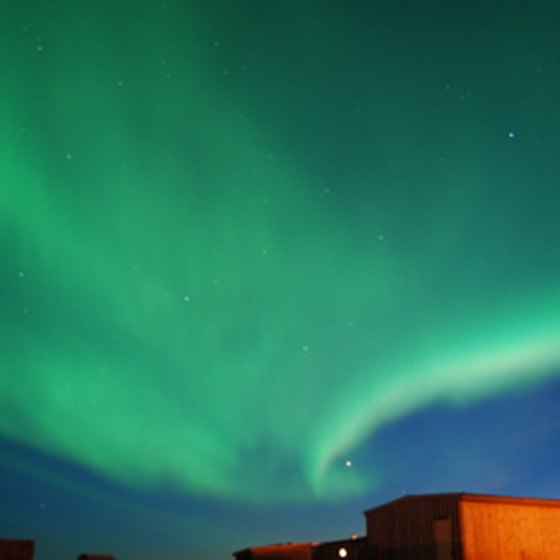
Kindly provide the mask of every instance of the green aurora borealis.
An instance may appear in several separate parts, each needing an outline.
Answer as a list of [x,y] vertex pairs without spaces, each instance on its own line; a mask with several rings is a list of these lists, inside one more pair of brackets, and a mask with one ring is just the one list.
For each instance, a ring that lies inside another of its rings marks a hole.
[[539,1],[520,15],[502,2],[461,8],[450,3],[330,2],[226,2],[70,1],[0,3],[0,239],[1,243],[0,436],[69,461],[135,488],[167,488],[202,496],[267,503],[352,496],[384,481],[373,455],[366,470],[344,465],[385,424],[434,403],[463,404],[538,382],[560,372],[560,196],[557,9]]

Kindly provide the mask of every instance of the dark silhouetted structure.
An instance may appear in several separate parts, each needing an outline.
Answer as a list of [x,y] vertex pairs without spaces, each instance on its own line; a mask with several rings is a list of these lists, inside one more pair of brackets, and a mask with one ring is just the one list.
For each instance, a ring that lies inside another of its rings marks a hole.
[[32,560],[35,548],[35,540],[0,539],[0,560]]

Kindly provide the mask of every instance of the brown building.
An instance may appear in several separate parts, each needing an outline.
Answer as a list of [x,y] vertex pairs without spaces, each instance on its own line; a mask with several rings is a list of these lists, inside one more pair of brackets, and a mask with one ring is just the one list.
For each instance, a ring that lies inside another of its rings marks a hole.
[[0,560],[32,560],[35,548],[35,541],[31,540],[5,539],[0,539]]
[[320,543],[287,544],[250,548],[234,553],[237,560],[560,560],[560,500],[495,496],[464,493],[439,494],[406,496],[366,511],[367,537]]
[[352,537],[354,538],[316,544],[313,550],[313,560],[370,560],[371,558],[366,537]]
[[317,543],[283,543],[256,547],[247,548],[233,553],[237,560],[313,560],[313,549]]
[[408,496],[366,511],[367,539],[371,549],[371,560],[553,560],[560,557],[560,500],[505,497],[460,493],[449,494]]

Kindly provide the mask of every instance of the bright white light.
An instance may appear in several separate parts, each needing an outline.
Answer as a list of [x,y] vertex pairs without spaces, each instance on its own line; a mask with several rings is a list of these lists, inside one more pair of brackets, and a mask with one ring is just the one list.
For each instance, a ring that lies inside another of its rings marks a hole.
[[351,460],[346,460],[345,462],[345,466],[348,467],[352,467],[353,464]]
[[338,554],[339,558],[345,558],[348,556],[348,552],[346,548],[345,547],[341,547],[340,549],[339,547]]

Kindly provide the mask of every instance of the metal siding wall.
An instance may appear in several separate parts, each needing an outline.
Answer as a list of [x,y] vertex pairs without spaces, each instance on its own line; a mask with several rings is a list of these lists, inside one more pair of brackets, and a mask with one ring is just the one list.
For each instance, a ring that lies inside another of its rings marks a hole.
[[453,540],[455,559],[462,560],[459,544],[458,511],[458,495],[440,495],[434,496],[408,497],[367,512],[367,522],[368,540],[377,554],[374,558],[381,560],[435,560],[436,550],[433,538],[433,522],[437,519],[449,517],[452,525]]
[[560,507],[531,505],[510,503],[495,503],[467,501],[460,504],[463,531],[464,560],[509,560],[513,558],[525,558],[533,560],[552,560],[560,557]]

